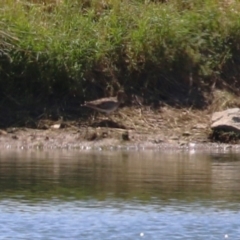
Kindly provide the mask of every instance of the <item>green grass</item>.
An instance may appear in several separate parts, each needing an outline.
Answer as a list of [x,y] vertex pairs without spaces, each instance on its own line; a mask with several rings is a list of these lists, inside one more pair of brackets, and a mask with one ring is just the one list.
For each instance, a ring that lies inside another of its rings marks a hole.
[[47,104],[51,99],[73,99],[77,100],[90,99],[107,93],[113,93],[121,87],[130,92],[138,92],[149,93],[156,98],[162,97],[167,98],[182,87],[188,90],[194,87],[206,90],[215,82],[230,86],[235,90],[238,89],[240,40],[240,4],[237,0],[233,5],[228,0],[170,0],[163,3],[159,1],[148,1],[126,0],[122,1],[112,0],[101,1],[93,0],[67,0],[54,4],[44,4],[27,1],[3,0],[0,5],[0,105],[9,100],[13,105],[18,103],[22,107],[39,103]]

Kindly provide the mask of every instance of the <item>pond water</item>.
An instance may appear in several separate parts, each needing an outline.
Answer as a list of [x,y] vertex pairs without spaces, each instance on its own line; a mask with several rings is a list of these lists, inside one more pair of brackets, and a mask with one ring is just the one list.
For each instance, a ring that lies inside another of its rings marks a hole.
[[115,239],[165,239],[169,240],[182,239],[217,239],[240,239],[240,153],[172,152],[150,151],[88,151],[1,151],[0,158],[0,239],[90,239],[102,239],[106,240]]

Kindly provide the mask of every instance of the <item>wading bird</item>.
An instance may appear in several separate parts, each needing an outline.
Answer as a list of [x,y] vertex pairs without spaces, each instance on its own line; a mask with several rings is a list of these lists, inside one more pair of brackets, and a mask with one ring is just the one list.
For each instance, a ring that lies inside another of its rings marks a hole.
[[100,112],[106,113],[108,115],[118,109],[121,103],[123,103],[125,100],[125,94],[123,91],[119,91],[116,97],[103,98],[91,101],[86,102],[80,106],[84,106],[90,108],[91,108]]

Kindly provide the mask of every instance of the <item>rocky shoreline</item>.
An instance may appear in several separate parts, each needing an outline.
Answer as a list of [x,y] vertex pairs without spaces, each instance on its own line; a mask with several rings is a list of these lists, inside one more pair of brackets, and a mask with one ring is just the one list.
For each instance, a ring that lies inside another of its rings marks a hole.
[[[115,150],[114,149],[142,150],[145,149],[169,149],[208,150],[215,149],[226,150],[233,149],[237,150],[240,149],[240,144],[230,144],[213,142],[208,138],[211,131],[209,121],[211,115],[203,111],[184,111],[180,109],[176,109],[167,107],[157,111],[153,111],[147,110],[142,112],[141,116],[136,114],[137,109],[131,109],[125,108],[120,111],[124,115],[124,119],[120,113],[116,113],[111,121],[99,116],[91,124],[80,120],[75,122],[65,121],[57,122],[45,120],[38,124],[42,129],[24,128],[8,128],[0,130],[0,149],[81,149],[83,150],[96,149],[100,150],[105,149]],[[110,126],[110,123],[115,123],[115,126]],[[134,117],[130,117],[130,113],[134,115]],[[109,126],[104,126],[104,124],[109,124]],[[131,118],[132,122],[127,118]]]
[[145,136],[140,134],[138,140],[123,140],[119,138],[108,137],[106,136],[102,138],[91,140],[82,139],[78,131],[72,129],[56,130],[40,130],[23,128],[19,128],[12,132],[8,133],[2,130],[0,137],[0,148],[3,149],[67,149],[92,150],[91,149],[101,150],[105,149],[110,150],[145,150],[149,149],[174,150],[184,149],[189,150],[230,150],[228,149],[240,150],[240,144],[230,144],[207,142],[201,142],[193,140],[192,141],[180,140],[180,141],[172,139],[168,141],[162,141],[155,135],[151,135]]

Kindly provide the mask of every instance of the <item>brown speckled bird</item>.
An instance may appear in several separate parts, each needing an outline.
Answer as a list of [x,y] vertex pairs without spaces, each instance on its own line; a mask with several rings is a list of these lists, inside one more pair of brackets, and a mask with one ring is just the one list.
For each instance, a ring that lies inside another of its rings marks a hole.
[[106,113],[107,115],[113,112],[119,108],[120,104],[124,102],[125,98],[125,94],[123,91],[119,91],[116,97],[103,98],[91,101],[86,102],[80,106],[84,106],[90,108],[91,108],[100,112]]

